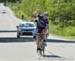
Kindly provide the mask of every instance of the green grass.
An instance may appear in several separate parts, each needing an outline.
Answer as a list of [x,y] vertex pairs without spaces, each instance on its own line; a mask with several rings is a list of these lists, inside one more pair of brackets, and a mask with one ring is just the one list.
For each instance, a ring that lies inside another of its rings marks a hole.
[[51,23],[49,23],[49,33],[54,35],[57,36],[64,38],[71,39],[75,39],[75,27],[71,26],[65,27],[60,27],[60,24],[56,25]]

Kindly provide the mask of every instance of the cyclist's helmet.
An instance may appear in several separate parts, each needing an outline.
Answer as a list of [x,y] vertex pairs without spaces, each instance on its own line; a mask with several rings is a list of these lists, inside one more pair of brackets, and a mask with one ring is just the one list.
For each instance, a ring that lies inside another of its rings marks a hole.
[[40,15],[39,18],[39,20],[43,20],[43,15]]
[[48,16],[48,12],[44,12],[44,15],[47,16]]

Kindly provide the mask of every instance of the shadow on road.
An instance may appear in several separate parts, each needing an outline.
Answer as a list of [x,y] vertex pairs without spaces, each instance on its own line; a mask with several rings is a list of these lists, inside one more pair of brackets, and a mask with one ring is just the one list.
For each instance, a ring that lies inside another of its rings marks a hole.
[[47,54],[45,54],[44,57],[53,59],[54,60],[59,60],[66,59],[64,57],[57,55],[56,55],[53,53],[47,50],[45,51],[49,53]]
[[49,57],[58,58],[63,58],[60,56],[56,55],[51,52],[47,50],[46,50],[49,54],[50,55],[45,55],[45,57]]
[[[15,37],[2,37],[4,38],[0,37],[0,42],[34,42],[34,41],[32,37],[23,37],[19,38]],[[69,41],[63,40],[59,40],[51,39],[47,39],[47,42],[54,43],[75,43],[75,41],[67,40]]]
[[0,38],[0,42],[4,42],[2,43],[9,42],[34,42],[33,38],[29,37],[23,37],[19,38],[15,37],[10,37],[6,38],[8,37],[2,37],[4,38]]
[[62,58],[60,56],[54,55],[44,55],[44,57],[47,57],[50,58],[48,57],[53,58]]
[[75,41],[69,40],[60,40],[52,39],[48,39],[47,42],[58,43],[75,43]]
[[0,33],[2,33],[9,32],[7,33],[12,32],[17,32],[17,30],[0,30]]
[[52,54],[50,55],[44,55],[44,57],[50,59],[51,60],[55,60],[53,61],[57,60],[55,61],[59,60],[62,61],[60,60],[65,60],[65,58],[57,55]]

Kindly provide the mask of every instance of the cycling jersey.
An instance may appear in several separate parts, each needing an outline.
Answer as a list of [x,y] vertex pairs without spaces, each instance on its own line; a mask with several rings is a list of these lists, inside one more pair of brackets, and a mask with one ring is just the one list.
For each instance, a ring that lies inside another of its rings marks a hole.
[[48,18],[44,19],[44,16],[40,15],[38,15],[39,20],[37,22],[37,28],[40,29],[44,29],[48,23],[48,19],[46,19]]

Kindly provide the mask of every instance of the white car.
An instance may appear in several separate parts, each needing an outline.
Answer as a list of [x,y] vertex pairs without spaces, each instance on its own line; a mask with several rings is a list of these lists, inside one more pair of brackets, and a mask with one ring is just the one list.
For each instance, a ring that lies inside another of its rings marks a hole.
[[33,38],[36,32],[36,27],[34,23],[32,22],[23,22],[21,23],[17,26],[17,38],[20,38],[20,36],[27,35],[33,35]]

